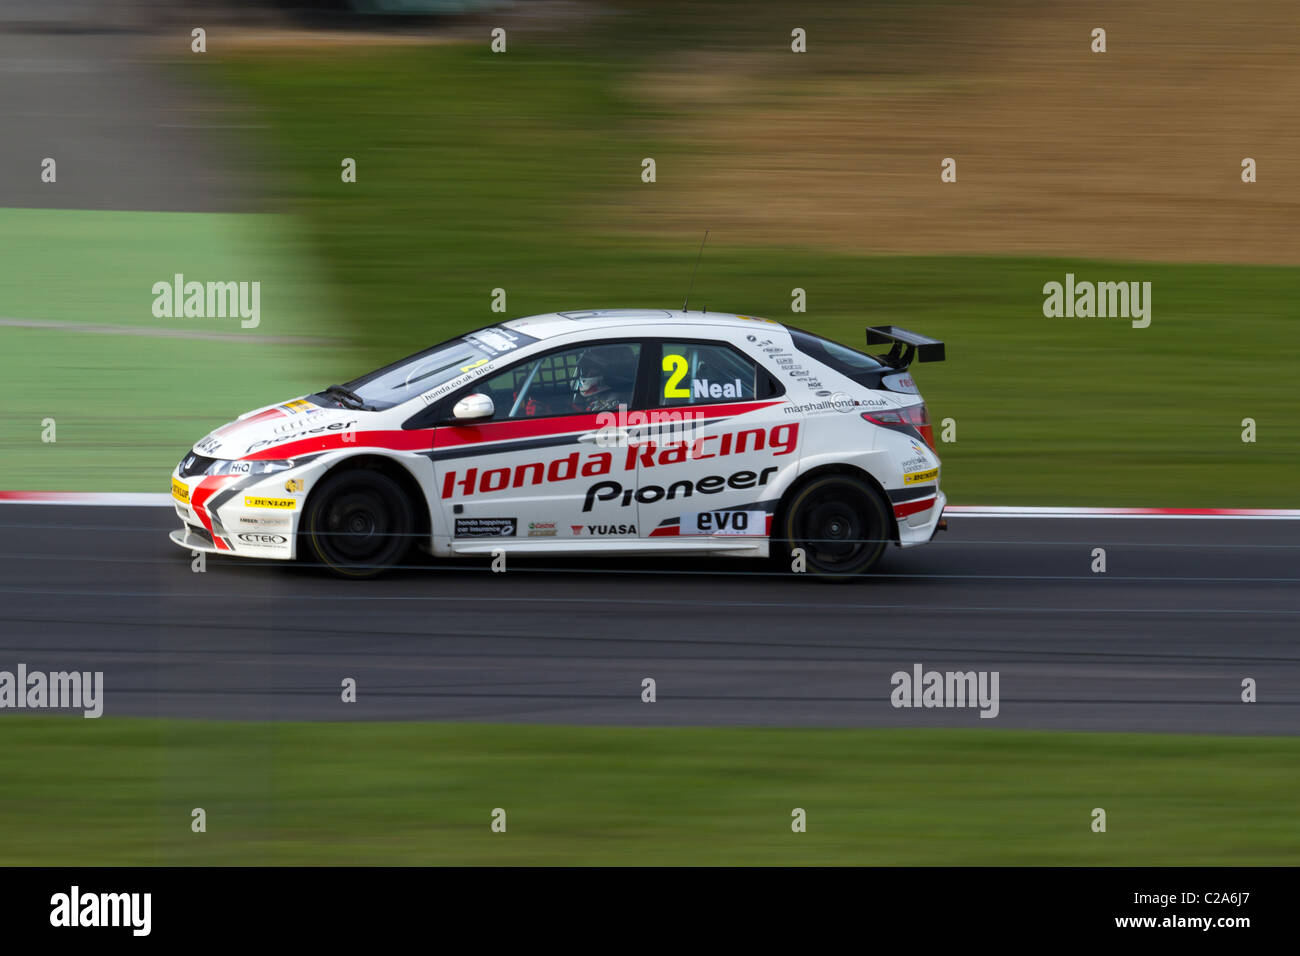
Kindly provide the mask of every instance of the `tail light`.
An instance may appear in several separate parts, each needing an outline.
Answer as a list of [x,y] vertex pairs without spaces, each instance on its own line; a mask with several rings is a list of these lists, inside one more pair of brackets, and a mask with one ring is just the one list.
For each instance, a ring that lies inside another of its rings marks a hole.
[[909,426],[916,429],[932,451],[935,450],[932,428],[926,407],[923,403],[899,409],[886,411],[865,412],[860,415],[865,420],[886,427],[907,429]]

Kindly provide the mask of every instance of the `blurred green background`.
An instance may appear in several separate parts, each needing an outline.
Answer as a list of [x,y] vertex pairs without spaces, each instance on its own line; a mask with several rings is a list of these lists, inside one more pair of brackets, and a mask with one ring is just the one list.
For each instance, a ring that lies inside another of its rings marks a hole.
[[[814,118],[844,89],[867,88],[895,113],[934,87],[963,101],[997,94],[995,78],[970,75],[977,56],[960,38],[971,12],[960,5],[835,5],[797,18],[814,38],[806,56],[789,53],[789,13],[720,3],[658,6],[628,2],[568,21],[513,29],[507,54],[489,52],[486,26],[468,26],[430,43],[386,45],[367,36],[322,48],[215,45],[210,60],[174,64],[176,81],[243,104],[264,130],[235,134],[272,198],[268,214],[5,211],[0,238],[14,252],[0,286],[0,315],[213,331],[213,320],[154,320],[142,288],[179,270],[195,277],[256,277],[263,282],[263,325],[243,336],[231,321],[226,341],[87,335],[65,330],[1,329],[8,413],[0,424],[0,488],[163,490],[166,473],[189,443],[243,411],[348,378],[459,332],[503,318],[489,311],[494,288],[506,290],[508,316],[596,306],[680,306],[702,232],[711,228],[692,304],[792,322],[861,348],[866,324],[897,323],[947,341],[949,360],[915,370],[935,421],[954,420],[956,441],[940,446],[950,501],[965,504],[1294,507],[1300,440],[1293,373],[1300,269],[1243,263],[1239,237],[1224,234],[1222,264],[1006,254],[1007,237],[966,230],[967,255],[922,255],[926,235],[881,238],[914,253],[855,251],[865,240],[811,231],[800,210],[831,216],[846,182],[828,176],[826,198],[772,213],[822,169],[855,164],[824,142],[810,143],[801,168],[773,166],[773,145],[753,130],[771,108]],[[1152,282],[1153,322],[1139,331],[1121,319],[1048,319],[1042,315],[1043,285],[1070,272],[1082,279]],[[1006,193],[973,202],[993,219],[1017,221]],[[1165,252],[1177,225],[1151,220],[1152,250]],[[1033,22],[1025,6],[1006,3],[995,23]],[[919,206],[917,212],[960,224],[977,214]],[[1105,250],[1107,231],[1092,224],[1078,247]],[[58,446],[38,441],[46,416],[59,422]],[[753,199],[738,212],[720,168],[735,176],[735,194]],[[937,159],[918,178],[940,196]],[[357,183],[340,181],[342,158],[357,160]],[[641,182],[642,158],[656,159],[658,182]],[[789,310],[794,288],[807,291],[807,313]],[[1240,440],[1245,418],[1257,422],[1258,442]],[[733,74],[745,78],[743,89],[709,87]],[[1058,247],[1070,249],[1076,229],[1065,221]],[[922,187],[897,180],[900,197]],[[866,121],[845,116],[845,133]]]

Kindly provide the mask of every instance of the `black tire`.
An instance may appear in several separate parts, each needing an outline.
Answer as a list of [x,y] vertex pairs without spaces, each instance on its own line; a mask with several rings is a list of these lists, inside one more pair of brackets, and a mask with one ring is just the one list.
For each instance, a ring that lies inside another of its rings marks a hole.
[[796,490],[782,511],[779,530],[781,552],[773,556],[789,567],[791,549],[798,548],[804,550],[807,571],[817,578],[844,581],[867,571],[876,564],[891,539],[892,527],[887,507],[878,492],[867,482],[851,476],[830,474],[812,480]]
[[373,576],[401,560],[406,554],[413,540],[414,510],[399,483],[381,472],[368,469],[357,469],[327,476],[313,494],[304,513],[299,533],[300,551],[308,558],[319,562],[338,575],[352,578]]

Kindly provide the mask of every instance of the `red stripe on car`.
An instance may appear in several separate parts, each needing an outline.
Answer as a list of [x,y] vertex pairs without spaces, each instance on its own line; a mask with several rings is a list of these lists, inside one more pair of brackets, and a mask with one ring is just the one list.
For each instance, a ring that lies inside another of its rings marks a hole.
[[227,475],[225,476],[210,476],[203,478],[190,494],[190,505],[206,529],[211,534],[215,547],[219,550],[231,550],[216,533],[213,527],[213,522],[204,505],[214,494],[231,481],[242,477],[237,475]]
[[[604,427],[638,427],[669,423],[643,421],[629,426],[625,417],[612,412],[485,423],[480,425],[448,425],[436,430],[434,448],[444,448],[478,443],[552,436],[572,432],[583,432]],[[766,401],[717,405],[687,406],[652,411],[688,412],[699,418],[733,417],[768,407],[781,402]],[[647,413],[628,413],[640,415]]]
[[[615,412],[494,422],[477,425],[447,425],[435,429],[359,431],[352,433],[342,431],[325,433],[258,450],[245,456],[245,460],[267,460],[290,459],[301,455],[350,447],[376,447],[399,451],[420,451],[502,441],[559,435],[572,432],[582,432],[612,425],[622,427]],[[684,406],[679,410],[703,417],[734,417],[782,403],[778,401],[767,401],[703,406]]]
[[307,454],[351,447],[378,447],[391,450],[410,451],[428,450],[433,442],[434,429],[400,430],[338,431],[301,439],[261,449],[244,456],[244,460],[270,460],[291,459]]
[[936,496],[932,496],[927,498],[911,501],[901,503],[894,506],[895,517],[902,518],[923,511],[930,509],[934,504],[936,500]]

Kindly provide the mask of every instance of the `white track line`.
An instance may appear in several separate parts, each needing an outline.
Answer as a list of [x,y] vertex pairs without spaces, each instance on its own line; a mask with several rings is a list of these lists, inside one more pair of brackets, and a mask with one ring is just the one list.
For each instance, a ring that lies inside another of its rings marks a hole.
[[339,340],[319,338],[211,331],[193,329],[82,323],[62,321],[0,317],[0,327],[38,329],[84,333],[186,339],[254,344],[319,345],[342,344]]
[[1300,509],[1233,509],[1121,508],[1091,507],[1010,506],[949,506],[945,508],[944,514],[965,517],[996,518],[1093,518],[1116,519],[1120,518],[1155,519],[1207,519],[1216,520],[1231,519],[1300,520]]
[[[996,518],[1048,518],[1227,519],[1300,520],[1300,509],[1195,509],[1020,506],[972,506],[950,505],[945,508],[945,516]],[[0,491],[0,503],[133,507],[138,506],[168,506],[173,503],[169,493],[127,493]]]
[[0,503],[110,506],[123,507],[146,506],[167,506],[173,502],[169,493],[109,493],[75,492],[7,491],[0,491]]

